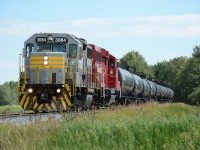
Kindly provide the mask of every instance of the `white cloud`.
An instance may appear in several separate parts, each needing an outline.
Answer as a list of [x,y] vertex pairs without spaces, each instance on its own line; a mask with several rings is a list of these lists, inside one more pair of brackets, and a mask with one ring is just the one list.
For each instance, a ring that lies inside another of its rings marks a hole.
[[74,20],[69,20],[57,22],[32,23],[28,23],[24,21],[20,20],[13,20],[5,18],[0,18],[0,37],[11,36],[17,36],[32,35],[33,33],[44,32],[60,32],[71,33],[78,36],[89,37],[105,37],[109,38],[128,37],[171,37],[200,37],[200,14],[189,15],[167,16],[155,16],[137,17],[133,17],[121,18],[123,17],[115,18],[97,18]]

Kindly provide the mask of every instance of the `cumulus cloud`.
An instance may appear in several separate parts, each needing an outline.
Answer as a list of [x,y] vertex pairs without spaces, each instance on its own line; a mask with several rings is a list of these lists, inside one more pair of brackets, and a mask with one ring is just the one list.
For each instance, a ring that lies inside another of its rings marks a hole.
[[115,38],[122,37],[200,37],[200,14],[195,14],[191,15],[187,15],[167,16],[151,16],[137,17],[101,18],[96,18],[73,20],[67,20],[56,22],[45,22],[41,23],[33,22],[26,22],[22,20],[13,20],[6,18],[0,18],[0,37],[11,36],[19,36],[30,35],[34,33],[43,32],[49,32],[72,33],[78,36],[97,37]]

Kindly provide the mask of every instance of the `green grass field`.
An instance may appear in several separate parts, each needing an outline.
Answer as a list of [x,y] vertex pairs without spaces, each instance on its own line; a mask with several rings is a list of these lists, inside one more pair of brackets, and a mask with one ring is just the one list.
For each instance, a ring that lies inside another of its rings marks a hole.
[[0,149],[51,149],[55,150],[59,149],[80,150],[78,149],[87,150],[99,150],[103,149],[107,150],[126,149],[124,150],[145,149],[156,149],[160,150],[164,149],[168,150],[175,149],[184,149],[193,150],[200,149],[200,107],[196,107],[183,104],[163,104],[149,103],[141,106],[131,106],[120,108],[110,109],[106,111],[90,114],[83,116],[78,116],[74,118],[65,117],[61,122],[56,122],[52,121],[46,122],[42,122],[32,125],[10,125],[0,124]]

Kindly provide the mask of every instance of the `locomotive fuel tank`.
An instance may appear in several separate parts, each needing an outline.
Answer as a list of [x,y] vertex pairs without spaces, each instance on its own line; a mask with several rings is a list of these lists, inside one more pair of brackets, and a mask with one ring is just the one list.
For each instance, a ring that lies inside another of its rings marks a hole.
[[118,68],[119,75],[121,84],[122,95],[128,95],[132,94],[134,87],[134,85],[133,74],[126,70],[121,68]]

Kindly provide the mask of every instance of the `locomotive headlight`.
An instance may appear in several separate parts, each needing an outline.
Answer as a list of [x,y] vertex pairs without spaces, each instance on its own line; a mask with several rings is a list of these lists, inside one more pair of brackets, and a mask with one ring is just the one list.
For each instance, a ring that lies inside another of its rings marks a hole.
[[111,68],[110,73],[111,75],[115,73],[114,72]]
[[61,91],[61,89],[57,89],[57,93],[60,93]]
[[48,61],[44,61],[44,65],[47,65],[48,63]]
[[44,60],[47,61],[48,60],[48,56],[44,56]]
[[29,88],[28,91],[30,93],[34,92],[33,91],[33,89]]

